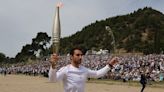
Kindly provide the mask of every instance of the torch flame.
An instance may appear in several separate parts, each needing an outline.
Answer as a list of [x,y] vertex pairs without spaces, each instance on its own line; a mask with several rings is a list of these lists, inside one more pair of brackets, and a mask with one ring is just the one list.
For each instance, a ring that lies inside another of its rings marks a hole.
[[62,6],[63,8],[63,3],[62,2],[58,2],[57,5],[57,7],[61,8]]

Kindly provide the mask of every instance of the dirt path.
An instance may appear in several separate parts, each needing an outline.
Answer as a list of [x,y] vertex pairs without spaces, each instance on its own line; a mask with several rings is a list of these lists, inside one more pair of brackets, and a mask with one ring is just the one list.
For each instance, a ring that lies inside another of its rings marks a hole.
[[[61,83],[49,83],[47,78],[41,77],[35,77],[20,75],[8,75],[6,76],[0,75],[0,92],[63,92],[62,90],[63,88]],[[123,85],[113,85],[101,84],[91,83],[87,83],[86,86],[85,92],[140,92],[140,87],[127,86]],[[164,89],[162,88],[156,88],[146,87],[145,91],[143,92],[164,92]]]

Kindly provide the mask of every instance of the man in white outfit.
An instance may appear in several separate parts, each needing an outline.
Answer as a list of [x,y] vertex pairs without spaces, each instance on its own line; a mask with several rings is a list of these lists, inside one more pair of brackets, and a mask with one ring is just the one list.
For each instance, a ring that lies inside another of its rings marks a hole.
[[68,65],[63,67],[57,71],[55,67],[56,67],[56,62],[57,62],[59,58],[57,54],[52,54],[50,60],[51,65],[49,73],[49,78],[50,82],[53,82],[62,81],[64,86],[64,92],[84,92],[85,84],[88,78],[98,78],[106,74],[113,66],[113,65],[117,63],[117,58],[113,58],[109,61],[108,61],[106,66],[103,68],[97,71],[91,70],[81,65],[83,54],[82,50],[79,48],[75,48],[71,50],[70,54],[71,56],[70,55],[71,60],[71,64]]

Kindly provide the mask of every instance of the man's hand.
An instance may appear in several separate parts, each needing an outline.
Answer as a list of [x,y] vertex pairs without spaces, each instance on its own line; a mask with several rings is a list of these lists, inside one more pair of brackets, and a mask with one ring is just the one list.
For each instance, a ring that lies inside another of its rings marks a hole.
[[55,67],[57,63],[57,62],[59,59],[58,55],[54,53],[54,54],[51,55],[50,60],[51,65],[54,70],[55,68]]
[[112,68],[115,64],[119,63],[118,62],[118,57],[115,57],[113,58],[106,63]]

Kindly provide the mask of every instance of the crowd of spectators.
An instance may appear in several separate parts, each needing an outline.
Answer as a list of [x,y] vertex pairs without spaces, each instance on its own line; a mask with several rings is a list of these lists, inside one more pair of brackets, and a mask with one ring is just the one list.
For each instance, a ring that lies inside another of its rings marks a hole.
[[[117,60],[119,61],[117,65],[112,69],[103,77],[101,78],[119,80],[123,80],[124,82],[130,80],[135,81],[139,81],[141,73],[145,73],[147,77],[148,80],[155,81],[163,81],[164,73],[164,55],[162,54],[157,54],[159,55],[154,54],[146,55],[135,55],[129,54],[131,55],[118,55],[119,59]],[[0,66],[0,74],[5,74],[3,75],[10,74],[21,74],[37,76],[38,75],[42,75],[46,77],[48,76],[48,72],[50,67],[50,63],[49,63],[48,59],[43,59],[41,60],[36,62],[32,64],[26,64],[28,65],[22,64],[15,64],[9,67],[5,66]],[[110,55],[106,54],[107,55],[101,54],[103,55],[84,55],[83,61],[82,63],[84,66],[93,70],[98,70],[105,66],[108,59],[110,59],[114,56]],[[59,62],[58,60],[57,69],[70,63],[70,59],[69,56],[61,56]]]

